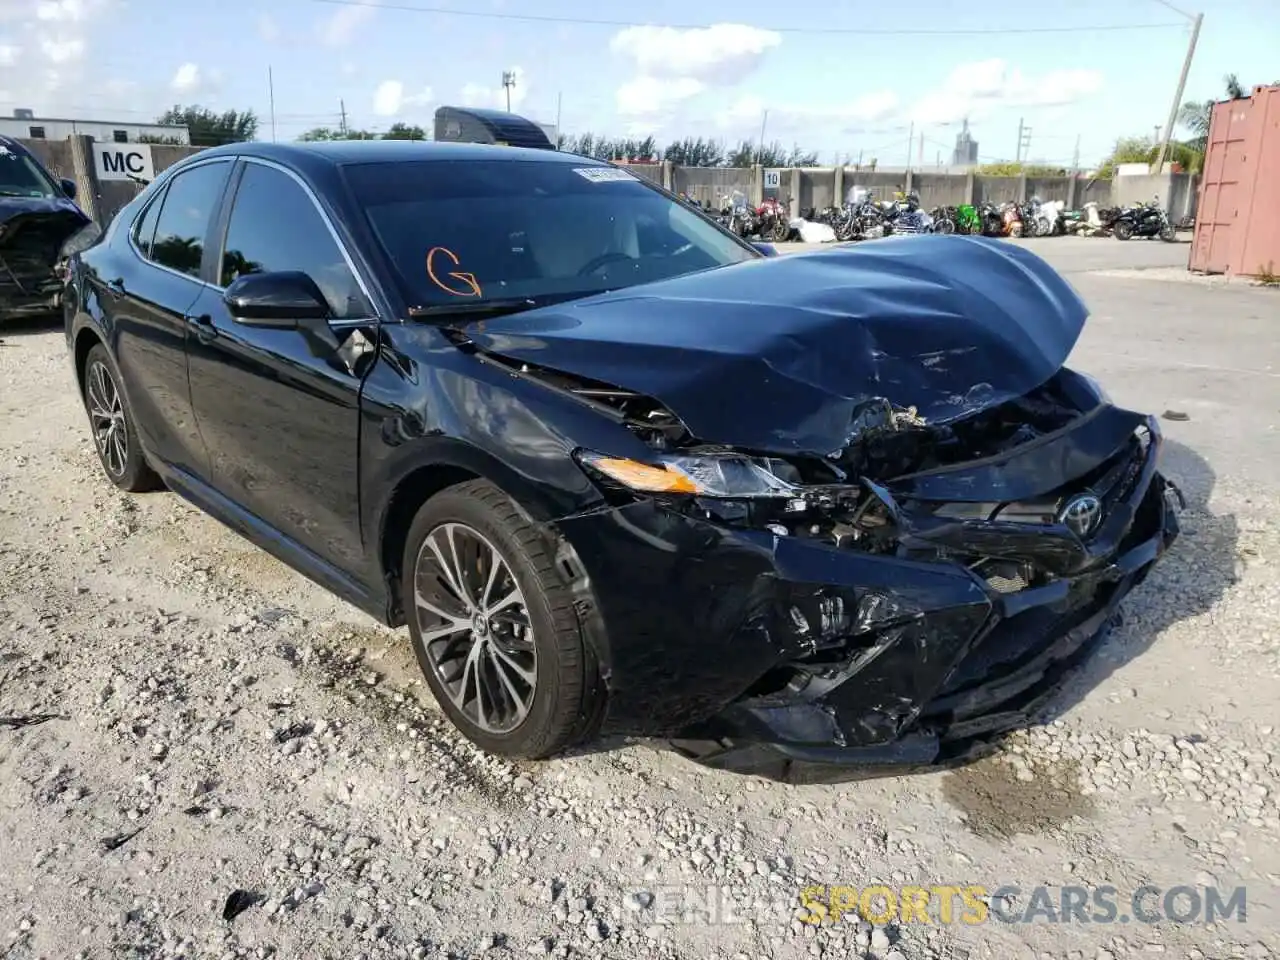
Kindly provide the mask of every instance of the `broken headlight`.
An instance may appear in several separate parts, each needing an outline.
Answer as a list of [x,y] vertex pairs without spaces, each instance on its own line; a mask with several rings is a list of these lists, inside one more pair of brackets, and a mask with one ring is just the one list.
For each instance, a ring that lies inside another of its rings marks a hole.
[[635,492],[658,494],[681,494],[701,497],[735,499],[764,498],[789,498],[796,495],[795,485],[777,475],[774,461],[740,455],[659,455],[652,464],[583,451],[576,456],[579,462],[615,482]]
[[87,249],[96,243],[102,237],[102,230],[96,222],[90,221],[78,230],[61,245],[58,255],[59,259],[66,259]]

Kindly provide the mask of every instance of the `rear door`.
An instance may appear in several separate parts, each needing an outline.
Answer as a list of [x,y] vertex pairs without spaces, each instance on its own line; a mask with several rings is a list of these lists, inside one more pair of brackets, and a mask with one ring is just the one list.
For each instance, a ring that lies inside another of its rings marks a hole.
[[210,453],[212,485],[221,493],[283,535],[338,568],[359,578],[365,562],[360,535],[358,483],[359,391],[378,330],[367,288],[310,189],[290,171],[269,162],[244,158],[233,187],[224,240],[219,239],[220,263],[217,286],[223,289],[241,274],[294,270],[306,272],[325,293],[331,312],[331,329],[342,346],[338,351],[317,350],[300,331],[249,327],[233,321],[218,292],[210,290],[197,308],[208,320],[189,347],[192,399],[200,432]]
[[186,346],[192,323],[190,310],[207,286],[201,279],[201,265],[214,214],[218,209],[234,161],[229,158],[199,163],[176,174],[136,220],[129,243],[142,262],[123,262],[120,276],[102,276],[101,301],[127,394],[146,450],[169,466],[202,477],[207,468],[203,444],[196,428],[188,381]]

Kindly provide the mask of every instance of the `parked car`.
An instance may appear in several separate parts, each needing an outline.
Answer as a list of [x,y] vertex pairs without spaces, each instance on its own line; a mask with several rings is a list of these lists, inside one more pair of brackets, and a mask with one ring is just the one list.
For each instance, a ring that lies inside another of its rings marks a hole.
[[1161,438],[1156,419],[1114,406],[1093,380],[1063,367],[1088,314],[1070,285],[1030,250],[981,238],[933,236],[770,258],[662,190],[613,166],[558,152],[476,145],[374,141],[295,145],[240,143],[204,151],[164,172],[116,217],[99,243],[75,256],[65,322],[76,377],[106,477],[126,492],[167,486],[321,585],[391,626],[406,624],[425,678],[449,718],[471,740],[492,753],[538,759],[607,733],[668,737],[684,754],[713,765],[797,781],[901,771],[962,759],[1026,718],[1106,631],[1121,601],[1177,536],[1177,489],[1156,470]]
[[74,201],[76,190],[74,180],[56,180],[27,148],[16,140],[0,135],[0,321],[30,315],[57,315],[64,278],[61,267],[66,258],[66,244],[77,237],[82,246],[97,237],[98,229]]

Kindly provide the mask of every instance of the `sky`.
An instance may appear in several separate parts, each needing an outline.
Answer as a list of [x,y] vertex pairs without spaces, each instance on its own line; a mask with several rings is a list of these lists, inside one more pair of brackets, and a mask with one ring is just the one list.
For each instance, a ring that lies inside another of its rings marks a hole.
[[655,137],[660,144],[688,136],[764,140],[818,152],[820,161],[907,163],[948,163],[960,123],[967,117],[983,163],[1015,158],[1020,121],[1029,134],[1024,159],[1064,165],[1096,163],[1120,136],[1151,135],[1166,121],[1191,32],[1189,15],[1205,15],[1184,99],[1221,98],[1225,73],[1235,72],[1246,87],[1280,80],[1280,0],[1168,0],[1074,0],[1070,3],[1029,0],[918,0],[901,5],[848,0],[793,5],[768,0],[264,0],[0,0],[0,112],[28,106],[41,116],[145,122],[175,103],[257,112],[260,139],[290,139],[315,126],[338,126],[344,108],[348,126],[378,132],[399,121],[429,127],[440,104],[506,108],[503,71],[514,72],[511,109],[570,134]]

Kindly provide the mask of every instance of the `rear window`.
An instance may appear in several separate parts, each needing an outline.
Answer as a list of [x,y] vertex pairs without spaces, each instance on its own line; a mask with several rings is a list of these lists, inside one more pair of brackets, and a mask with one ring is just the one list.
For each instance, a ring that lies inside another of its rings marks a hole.
[[561,299],[658,280],[755,258],[758,253],[683,204],[673,201],[617,167],[568,162],[443,160],[348,165],[344,172],[411,304],[424,305],[517,297]]

